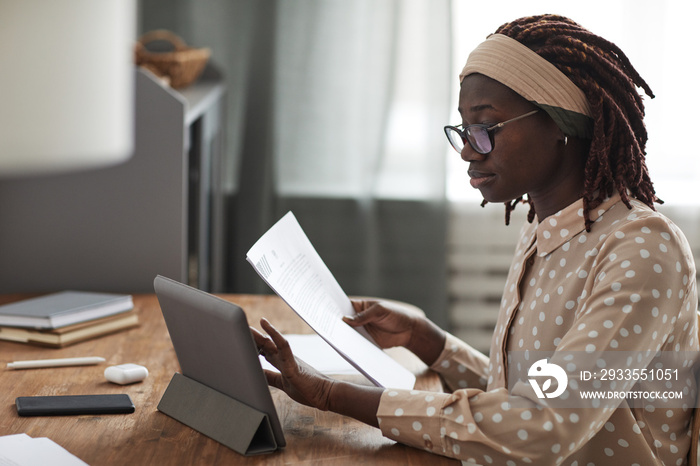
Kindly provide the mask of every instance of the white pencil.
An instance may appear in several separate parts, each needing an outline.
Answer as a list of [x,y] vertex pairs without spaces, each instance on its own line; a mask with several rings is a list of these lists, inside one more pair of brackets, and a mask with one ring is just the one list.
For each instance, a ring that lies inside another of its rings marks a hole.
[[101,363],[105,361],[105,358],[99,357],[79,357],[75,358],[48,359],[40,360],[32,360],[9,362],[6,368],[19,369],[43,368],[52,367],[74,366],[85,365],[92,365]]

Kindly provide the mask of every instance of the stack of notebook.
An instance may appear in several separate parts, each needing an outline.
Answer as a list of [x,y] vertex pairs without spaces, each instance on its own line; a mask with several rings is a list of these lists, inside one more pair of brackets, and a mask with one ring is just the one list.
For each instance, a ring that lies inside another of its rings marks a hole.
[[0,306],[0,340],[5,340],[54,347],[61,347],[115,332],[138,325],[138,317],[133,307],[132,297],[128,295],[71,291],[64,291]]

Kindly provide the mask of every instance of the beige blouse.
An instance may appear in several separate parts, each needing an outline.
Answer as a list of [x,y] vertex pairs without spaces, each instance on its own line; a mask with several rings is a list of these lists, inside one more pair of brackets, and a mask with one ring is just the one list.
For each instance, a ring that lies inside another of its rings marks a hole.
[[[627,400],[607,401],[617,407],[555,407],[550,399],[540,399],[526,382],[513,390],[509,357],[543,351],[560,355],[566,352],[600,355],[618,351],[638,355],[642,364],[648,364],[652,353],[698,355],[696,273],[691,251],[683,233],[665,217],[633,199],[630,211],[616,194],[589,215],[595,222],[590,233],[584,230],[582,199],[540,223],[524,224],[507,281],[489,358],[451,335],[432,369],[439,372],[451,393],[385,390],[377,414],[382,434],[399,442],[464,460],[465,464],[498,465],[622,465],[685,465],[689,448],[690,422],[697,392],[693,375],[696,359],[675,361],[673,382],[667,382],[667,387],[683,393],[683,400],[666,409],[654,403],[641,404]],[[569,372],[570,377],[584,370],[600,374],[603,364],[592,356]],[[644,383],[628,382],[616,386],[621,389],[645,388]],[[569,382],[568,390],[580,388],[581,378]]]

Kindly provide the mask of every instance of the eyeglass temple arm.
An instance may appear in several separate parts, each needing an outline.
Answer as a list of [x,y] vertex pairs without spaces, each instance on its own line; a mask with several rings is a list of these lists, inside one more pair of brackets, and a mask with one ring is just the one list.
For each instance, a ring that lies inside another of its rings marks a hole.
[[516,121],[521,119],[532,115],[538,112],[539,110],[540,109],[536,109],[532,111],[514,118],[497,124],[493,126],[488,128],[489,131],[497,129],[503,127],[505,124]]

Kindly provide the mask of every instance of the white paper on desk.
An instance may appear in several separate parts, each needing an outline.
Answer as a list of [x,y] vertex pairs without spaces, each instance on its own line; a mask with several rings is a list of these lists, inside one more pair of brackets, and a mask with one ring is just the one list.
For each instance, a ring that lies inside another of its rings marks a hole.
[[49,464],[53,466],[87,466],[87,464],[48,438],[33,438],[25,434],[18,434],[0,437],[0,466],[44,466]]
[[[327,343],[317,334],[290,334],[285,336],[295,356],[299,358],[320,372],[327,375],[360,375],[360,372],[343,358]],[[260,360],[263,368],[277,372],[279,371],[267,361],[264,356],[260,355]]]
[[258,273],[279,296],[318,334],[346,360],[377,386],[395,388],[412,389],[415,383],[415,376],[373,343],[341,320],[343,316],[355,314],[350,301],[304,233],[293,214],[289,212],[259,239],[247,253],[247,259]]

